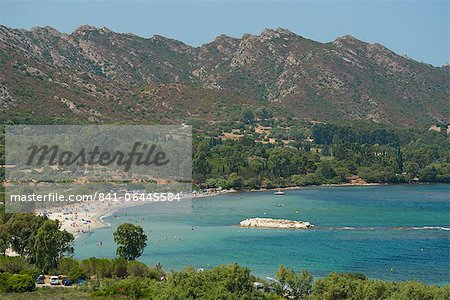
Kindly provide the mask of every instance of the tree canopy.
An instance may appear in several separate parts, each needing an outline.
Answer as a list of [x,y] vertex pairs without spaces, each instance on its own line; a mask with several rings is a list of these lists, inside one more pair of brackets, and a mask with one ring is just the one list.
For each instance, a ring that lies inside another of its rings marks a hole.
[[120,225],[113,234],[115,243],[119,245],[118,246],[116,252],[118,256],[127,260],[134,260],[140,256],[143,252],[147,244],[147,236],[144,232],[142,227],[138,225],[134,225],[130,223],[125,223]]

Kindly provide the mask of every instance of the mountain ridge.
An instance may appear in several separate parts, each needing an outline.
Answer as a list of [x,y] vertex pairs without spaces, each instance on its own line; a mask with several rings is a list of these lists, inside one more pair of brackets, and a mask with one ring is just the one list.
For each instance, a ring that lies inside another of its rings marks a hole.
[[[22,31],[31,31],[35,30],[44,29],[50,31],[55,32],[62,35],[74,35],[78,31],[91,30],[89,31],[101,30],[107,32],[112,32],[118,34],[132,36],[141,38],[146,39],[151,39],[159,37],[164,39],[176,41],[180,42],[184,44],[189,47],[196,49],[212,43],[218,39],[222,38],[235,40],[239,40],[246,36],[251,36],[255,37],[263,35],[267,31],[289,34],[295,35],[306,39],[314,41],[314,40],[304,37],[287,29],[282,27],[278,27],[274,29],[270,28],[265,28],[259,35],[255,34],[245,33],[240,38],[231,36],[225,34],[221,34],[215,37],[212,41],[204,43],[198,46],[194,46],[182,41],[175,38],[166,37],[162,35],[158,34],[154,34],[150,37],[146,37],[135,34],[131,32],[116,32],[104,26],[100,27],[85,24],[77,27],[71,33],[67,33],[60,31],[53,27],[48,25],[43,27],[37,26],[31,28],[30,30],[14,28],[8,28],[10,29]],[[347,35],[337,36],[334,40],[326,42],[322,42],[316,41],[315,42],[323,44],[332,43],[344,39],[352,39],[360,43],[378,45],[383,47],[387,49],[384,45],[376,42],[372,43],[367,42],[352,35],[346,34]],[[442,68],[450,66],[448,63],[441,66],[434,66],[430,63],[417,61],[411,58],[406,55],[400,55],[406,58],[413,60],[419,63],[434,67],[435,68]],[[0,27],[8,27],[0,24]]]
[[[128,112],[136,114],[136,122],[149,117],[158,122],[172,123],[197,118],[212,121],[234,118],[244,109],[270,108],[277,117],[289,117],[320,121],[365,120],[398,126],[422,126],[437,122],[448,122],[450,113],[448,107],[448,67],[437,68],[399,55],[380,44],[367,43],[347,34],[325,44],[308,39],[282,28],[266,29],[258,35],[244,34],[240,39],[219,34],[213,41],[194,47],[177,40],[157,35],[147,38],[127,33],[117,33],[105,27],[99,28],[87,25],[80,26],[70,34],[62,33],[51,27],[35,27],[30,30],[13,29],[0,25],[1,74],[0,101],[5,119],[42,114],[40,107],[46,103],[54,107],[48,114],[100,123],[118,119],[129,120]],[[19,103],[25,111],[20,112]]]

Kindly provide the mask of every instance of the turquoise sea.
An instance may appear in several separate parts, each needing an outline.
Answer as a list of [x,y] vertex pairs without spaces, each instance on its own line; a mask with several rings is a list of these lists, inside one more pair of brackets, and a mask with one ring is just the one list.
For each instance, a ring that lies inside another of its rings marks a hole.
[[[249,192],[235,193],[187,201],[178,213],[148,206],[123,209],[103,219],[112,226],[85,234],[75,241],[76,258],[99,257],[115,257],[115,247],[111,233],[120,223],[130,222],[141,224],[149,237],[148,246],[139,260],[150,265],[160,262],[166,270],[177,270],[190,265],[199,268],[209,268],[217,265],[235,262],[250,267],[255,275],[272,277],[281,264],[297,270],[304,268],[312,272],[316,277],[325,275],[332,271],[365,273],[368,277],[389,280],[415,280],[436,284],[450,283],[450,185],[396,185],[390,186],[338,187],[317,187],[286,191],[285,196],[274,196],[272,192]],[[250,217],[267,217],[309,221],[317,227],[310,230],[250,229],[237,226],[239,222]]]

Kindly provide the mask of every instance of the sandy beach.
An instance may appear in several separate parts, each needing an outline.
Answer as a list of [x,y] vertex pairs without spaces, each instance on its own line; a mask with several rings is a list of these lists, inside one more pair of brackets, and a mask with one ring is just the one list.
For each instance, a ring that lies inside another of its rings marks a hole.
[[[73,234],[75,238],[84,233],[94,230],[110,226],[110,224],[102,220],[104,218],[112,214],[116,211],[123,208],[145,204],[145,202],[137,201],[137,202],[121,200],[123,201],[111,201],[79,202],[58,207],[43,209],[36,211],[36,215],[45,215],[50,219],[59,221],[61,225],[61,230],[65,230]],[[187,195],[183,195],[180,200],[181,201],[194,198],[204,198],[226,193],[235,192],[234,190],[221,190],[219,191],[207,191],[199,193],[194,193]]]
[[77,203],[55,208],[43,210],[36,213],[39,215],[45,215],[50,219],[59,221],[61,225],[61,230],[65,230],[71,233],[76,237],[86,232],[97,229],[109,226],[109,224],[102,221],[102,217],[107,215],[124,206],[123,203],[115,202],[90,202],[88,203]]
[[[145,204],[141,201],[135,202],[131,201],[127,202],[123,200],[121,201],[106,201],[102,202],[98,201],[94,202],[80,202],[59,207],[37,211],[36,214],[45,215],[50,219],[59,221],[61,225],[61,230],[66,230],[74,235],[76,238],[82,234],[93,230],[108,227],[110,224],[102,220],[104,218],[112,214],[117,210],[122,208]],[[194,192],[190,194],[182,196],[181,201],[184,199],[204,198],[211,197],[222,194],[237,192],[236,190],[219,190],[212,189],[208,190],[204,190],[201,192]],[[360,186],[379,185],[367,183],[361,184],[347,183],[349,184],[321,185],[321,187],[326,186],[332,187],[339,186]],[[305,188],[298,186],[275,189],[278,190],[292,190]],[[257,190],[252,190],[249,192],[258,192],[273,190],[271,189],[261,189]]]
[[[59,207],[55,207],[48,209],[36,211],[36,214],[41,215],[45,215],[50,219],[59,221],[61,225],[61,230],[66,230],[74,235],[76,238],[82,234],[93,230],[108,227],[110,224],[102,220],[103,218],[113,214],[116,210],[127,207],[139,205],[143,205],[143,202],[123,201],[111,201],[79,202]],[[181,201],[184,199],[203,198],[210,197],[222,194],[237,192],[236,190],[219,190],[212,189],[199,192],[194,192],[190,194],[182,196]],[[353,186],[376,185],[367,183],[361,184],[347,183],[349,184],[326,185],[321,186]],[[293,187],[287,187],[276,189],[279,190],[291,190],[305,188],[303,187],[295,186]],[[257,190],[253,190],[250,192],[263,191],[269,191],[266,189],[261,189]]]

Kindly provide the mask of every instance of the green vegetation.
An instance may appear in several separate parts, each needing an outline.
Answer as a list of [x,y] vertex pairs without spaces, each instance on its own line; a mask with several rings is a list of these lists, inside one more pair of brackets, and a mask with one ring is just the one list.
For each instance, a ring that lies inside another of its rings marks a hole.
[[[331,122],[347,120],[371,120],[405,127],[413,125],[424,126],[440,120],[448,123],[448,68],[437,68],[405,58],[385,49],[380,45],[371,45],[355,39],[349,40],[341,39],[336,43],[319,43],[288,32],[279,32],[270,38],[245,40],[245,46],[255,50],[243,56],[241,39],[221,37],[200,47],[193,48],[175,40],[157,36],[147,39],[133,35],[105,32],[100,29],[82,29],[75,34],[62,39],[59,33],[45,30],[19,31],[4,27],[5,34],[15,36],[15,40],[5,40],[0,50],[1,82],[15,101],[0,112],[0,121],[22,124],[98,123],[125,122],[138,124],[159,123],[190,123],[190,118],[216,122],[231,120],[236,112],[250,108],[255,118],[259,109],[270,108],[276,118],[294,117]],[[116,58],[93,63],[91,56],[104,57],[105,52]],[[76,45],[83,42],[91,45],[90,53],[80,52]],[[78,109],[72,109],[60,100],[62,96],[72,102]],[[64,65],[52,58],[55,54],[65,58]],[[355,63],[347,63],[348,53],[352,53]],[[92,114],[91,109],[101,113],[101,115]]]
[[124,294],[136,298],[165,299],[271,299],[260,292],[256,291],[253,287],[254,278],[250,273],[249,269],[241,267],[237,264],[233,264],[228,266],[222,266],[209,270],[203,272],[199,272],[192,268],[188,268],[182,271],[171,273],[159,280],[153,280],[151,279],[143,280],[131,277],[121,281],[108,281],[97,291],[93,294],[97,296],[108,296]]
[[[287,120],[283,122],[267,119],[263,122],[268,129],[264,132],[258,129],[260,124],[252,123],[249,112],[243,112],[243,121],[223,125],[223,131],[220,131],[221,125],[202,134],[194,141],[193,174],[195,182],[206,188],[218,188],[251,189],[324,184],[334,184],[347,183],[352,181],[373,183],[450,182],[450,168],[449,139],[444,130],[440,132],[424,130],[396,129],[381,125],[363,123],[353,124],[303,124],[297,121]],[[233,132],[232,138],[227,138],[226,132]]]
[[[11,293],[25,293],[36,298],[55,297],[80,298],[111,297],[158,299],[332,299],[448,299],[450,292],[450,285],[443,287],[431,286],[416,282],[388,282],[368,279],[363,274],[345,274],[331,273],[327,277],[319,278],[314,282],[312,274],[305,270],[299,272],[280,266],[275,279],[270,281],[252,276],[250,269],[233,264],[206,270],[195,270],[192,266],[176,272],[165,273],[160,264],[151,267],[134,260],[141,254],[146,243],[146,237],[139,226],[123,223],[114,234],[119,247],[127,247],[122,251],[118,251],[118,258],[111,259],[91,257],[80,261],[63,255],[71,255],[71,238],[63,231],[58,230],[58,223],[49,219],[29,214],[2,214],[1,232],[7,233],[8,239],[4,242],[22,255],[14,257],[0,255],[0,297],[8,299],[16,299]],[[34,282],[36,277],[44,272],[48,274],[57,274],[67,277],[76,283],[87,279],[85,284],[76,284],[72,289],[48,289],[44,287],[36,289]],[[45,244],[49,246],[47,255],[41,258],[40,247]]]
[[60,231],[60,225],[58,221],[51,220],[43,216],[36,216],[32,214],[4,214],[4,204],[0,208],[1,212],[0,234],[0,245],[2,245],[2,254],[9,247],[14,251],[27,259],[29,263],[34,264],[42,271],[47,271],[56,267],[59,259],[64,255],[73,253],[73,235],[64,230]]
[[281,265],[276,275],[278,282],[276,288],[279,294],[287,295],[289,298],[296,299],[307,299],[312,290],[313,277],[308,271],[302,270],[298,275],[294,270],[290,270]]
[[[25,295],[35,298],[54,297],[79,298],[100,298],[165,299],[299,299],[321,300],[326,299],[334,300],[355,299],[390,299],[445,300],[450,296],[450,285],[443,287],[431,286],[416,282],[389,282],[369,279],[360,274],[348,274],[330,273],[327,277],[319,278],[313,283],[313,276],[305,270],[298,272],[280,266],[276,276],[276,280],[269,281],[253,276],[248,268],[242,267],[237,264],[223,265],[207,270],[195,270],[192,266],[176,272],[166,273],[162,270],[160,265],[149,267],[144,264],[134,261],[127,261],[121,258],[111,259],[90,258],[83,260],[65,259],[61,259],[59,274],[65,274],[66,268],[78,268],[83,274],[82,279],[88,279],[87,283],[78,285],[70,289],[55,288],[51,289],[42,287],[35,290],[34,280],[27,270],[16,270],[15,274],[4,272],[0,276],[0,297],[8,299],[16,299],[10,293],[34,292]],[[21,257],[5,258],[0,256],[0,269],[4,270],[8,261],[21,261]]]
[[[69,258],[73,253],[73,246],[74,236],[65,230],[60,230],[60,225],[58,221],[51,220],[44,216],[39,216],[23,213],[5,214],[3,203],[0,207],[0,233],[0,245],[2,245],[2,251],[0,255],[4,255],[7,248],[10,248],[21,256],[16,258],[2,257],[0,261],[0,271],[15,273],[19,270],[27,269],[33,272],[37,269],[40,272],[47,272],[57,270],[66,274],[71,273],[70,277],[74,279],[85,277],[83,271],[76,261]],[[134,260],[141,255],[146,245],[147,237],[141,226],[126,223],[119,226],[113,234],[115,242],[119,245],[117,249],[117,254],[120,259],[112,267],[119,272],[127,273],[127,261]],[[130,264],[130,272],[136,274],[147,273],[138,263]]]
[[416,282],[390,282],[375,280],[369,280],[364,275],[358,274],[347,274],[331,273],[326,277],[318,279],[313,286],[313,293],[309,299],[320,300],[355,299],[385,299],[408,300],[427,300],[448,299],[450,296],[450,284],[444,287],[432,286],[428,286],[422,283]]
[[12,275],[8,273],[2,273],[0,276],[0,292],[6,292],[21,293],[33,291],[35,287],[35,280],[28,274],[14,274]]
[[59,223],[51,220],[47,220],[38,228],[35,238],[33,253],[35,258],[35,262],[38,267],[44,271],[52,269],[57,267],[58,261],[62,256],[63,254],[70,255],[73,253],[73,246],[74,236],[65,230],[59,230]]
[[[94,258],[81,260],[71,259],[73,236],[65,231],[60,231],[59,223],[45,217],[28,214],[5,214],[4,205],[0,205],[0,297],[7,299],[66,297],[83,299],[91,297],[166,299],[341,299],[450,299],[450,284],[444,287],[432,286],[417,282],[389,282],[369,279],[360,274],[344,274],[332,273],[325,277],[313,280],[313,275],[304,269],[299,272],[281,266],[276,275],[276,281],[269,282],[252,275],[249,269],[236,264],[200,271],[190,267],[181,271],[165,273],[160,264],[150,267],[136,260],[142,253],[146,245],[147,238],[141,227],[130,224],[122,224],[114,234],[118,259]],[[292,119],[274,119],[271,110],[261,109],[254,112],[248,109],[239,109],[235,120],[227,123],[207,124],[198,121],[194,130],[193,173],[195,182],[204,187],[217,188],[252,189],[291,186],[346,183],[356,178],[369,182],[392,183],[429,182],[450,182],[450,168],[449,137],[445,132],[446,124],[441,124],[441,132],[413,129],[398,129],[380,125],[360,123],[346,124],[313,124]],[[63,274],[74,282],[87,279],[87,284],[77,285],[71,289],[35,289],[34,279],[43,272],[47,274]],[[0,163],[4,165],[4,136],[0,135]],[[9,247],[21,256],[9,257],[2,255]],[[254,282],[261,282],[263,289],[255,288]],[[0,201],[4,201],[3,185],[0,191]],[[225,133],[232,133],[231,138],[225,138]]]
[[132,223],[124,223],[126,224],[121,224],[113,234],[115,243],[119,245],[116,252],[118,256],[127,260],[134,260],[142,254],[144,249],[147,245],[147,237],[143,230],[141,226],[130,224]]

